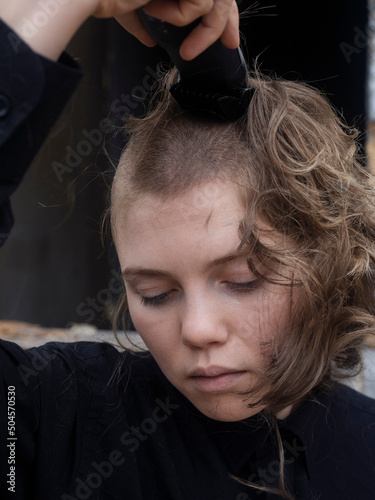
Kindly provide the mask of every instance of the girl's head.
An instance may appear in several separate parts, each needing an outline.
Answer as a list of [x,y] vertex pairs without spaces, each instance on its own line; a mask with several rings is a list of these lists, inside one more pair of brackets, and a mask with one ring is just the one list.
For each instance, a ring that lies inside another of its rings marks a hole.
[[145,119],[133,121],[130,127],[131,136],[116,173],[112,193],[112,229],[125,281],[126,295],[121,303],[122,311],[128,306],[135,326],[166,376],[201,412],[220,420],[240,420],[264,408],[275,414],[296,402],[330,377],[348,374],[359,364],[359,348],[366,334],[374,332],[375,201],[369,176],[355,159],[355,134],[341,125],[325,98],[308,86],[255,76],[248,82],[255,90],[247,116],[235,123],[221,123],[183,113],[166,91],[175,74],[167,77],[157,105]]

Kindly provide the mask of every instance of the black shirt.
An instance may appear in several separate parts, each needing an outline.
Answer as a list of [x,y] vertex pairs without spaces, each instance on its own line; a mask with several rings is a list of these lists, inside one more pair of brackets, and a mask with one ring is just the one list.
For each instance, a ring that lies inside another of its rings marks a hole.
[[[120,353],[109,344],[80,342],[72,344],[54,343],[24,351],[16,345],[2,341],[0,359],[2,375],[1,393],[0,438],[1,461],[0,470],[1,497],[28,500],[116,499],[147,500],[219,500],[276,499],[282,497],[268,493],[260,493],[236,481],[233,476],[273,487],[277,486],[279,471],[278,454],[274,432],[261,413],[244,421],[231,423],[214,421],[204,416],[168,382],[151,356]],[[297,500],[375,500],[375,401],[340,384],[334,384],[332,390],[316,393],[314,397],[304,402],[287,418],[278,422],[285,450],[287,485]],[[12,458],[11,442],[15,453],[15,492],[10,491],[8,458]],[[10,431],[15,421],[15,436],[9,436],[7,408],[15,412],[15,419],[11,418]],[[15,394],[15,404],[7,405],[8,393]]]
[[[122,354],[107,344],[84,343],[72,344],[51,344],[41,348],[24,351],[14,344],[0,342],[0,499],[31,500],[222,500],[275,499],[281,497],[268,493],[261,493],[236,481],[233,476],[275,488],[279,474],[279,459],[274,433],[261,413],[242,422],[224,423],[210,420],[193,407],[164,377],[152,357]],[[337,383],[332,391],[315,393],[314,398],[306,401],[279,425],[285,452],[287,486],[297,500],[375,500],[375,402]],[[81,76],[81,71],[66,55],[56,64],[35,54],[0,21],[0,245],[6,240],[13,221],[9,199],[21,180],[30,162]]]

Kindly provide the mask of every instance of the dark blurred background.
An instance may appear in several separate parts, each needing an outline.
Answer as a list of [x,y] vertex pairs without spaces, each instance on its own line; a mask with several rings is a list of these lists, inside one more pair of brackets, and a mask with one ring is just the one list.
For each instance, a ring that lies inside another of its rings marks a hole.
[[[101,243],[101,215],[106,206],[108,190],[116,163],[126,140],[121,128],[128,114],[143,115],[147,105],[147,96],[155,77],[156,66],[164,56],[159,48],[147,49],[114,22],[91,19],[79,31],[68,48],[68,52],[79,61],[85,70],[85,77],[29,171],[21,187],[12,199],[16,222],[12,234],[0,253],[0,319],[30,322],[48,327],[66,327],[73,323],[89,323],[103,329],[111,328],[107,316],[121,289],[115,253],[109,237],[105,237],[105,247]],[[282,0],[254,2],[243,0],[238,2],[241,10],[250,8],[241,21],[244,51],[250,64],[258,55],[258,64],[262,71],[295,80],[304,80],[324,91],[338,110],[342,111],[348,123],[366,130],[366,85],[368,50],[368,9],[365,0],[317,0],[313,2]]]

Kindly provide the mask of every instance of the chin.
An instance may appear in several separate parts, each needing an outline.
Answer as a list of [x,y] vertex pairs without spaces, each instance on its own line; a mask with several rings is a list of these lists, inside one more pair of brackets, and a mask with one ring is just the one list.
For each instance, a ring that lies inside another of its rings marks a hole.
[[217,396],[217,400],[209,403],[207,401],[198,403],[193,401],[191,401],[196,408],[207,417],[214,420],[225,422],[235,422],[247,419],[259,413],[264,407],[257,406],[253,408],[249,408],[246,403],[241,400],[240,396],[236,395],[237,397],[235,401],[232,401],[233,397]]

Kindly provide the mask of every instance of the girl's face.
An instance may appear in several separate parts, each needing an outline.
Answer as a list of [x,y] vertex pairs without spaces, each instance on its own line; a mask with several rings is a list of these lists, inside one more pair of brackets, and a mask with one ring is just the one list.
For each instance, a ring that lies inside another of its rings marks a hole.
[[247,266],[246,258],[238,254],[239,236],[239,224],[245,213],[234,185],[222,182],[193,189],[177,199],[163,203],[149,196],[139,199],[117,226],[117,249],[124,278],[131,317],[137,330],[166,377],[182,393],[206,416],[223,421],[235,421],[244,419],[260,411],[262,407],[248,408],[244,396],[238,393],[249,390],[266,367],[285,334],[291,306],[291,287],[273,285],[257,279]]

